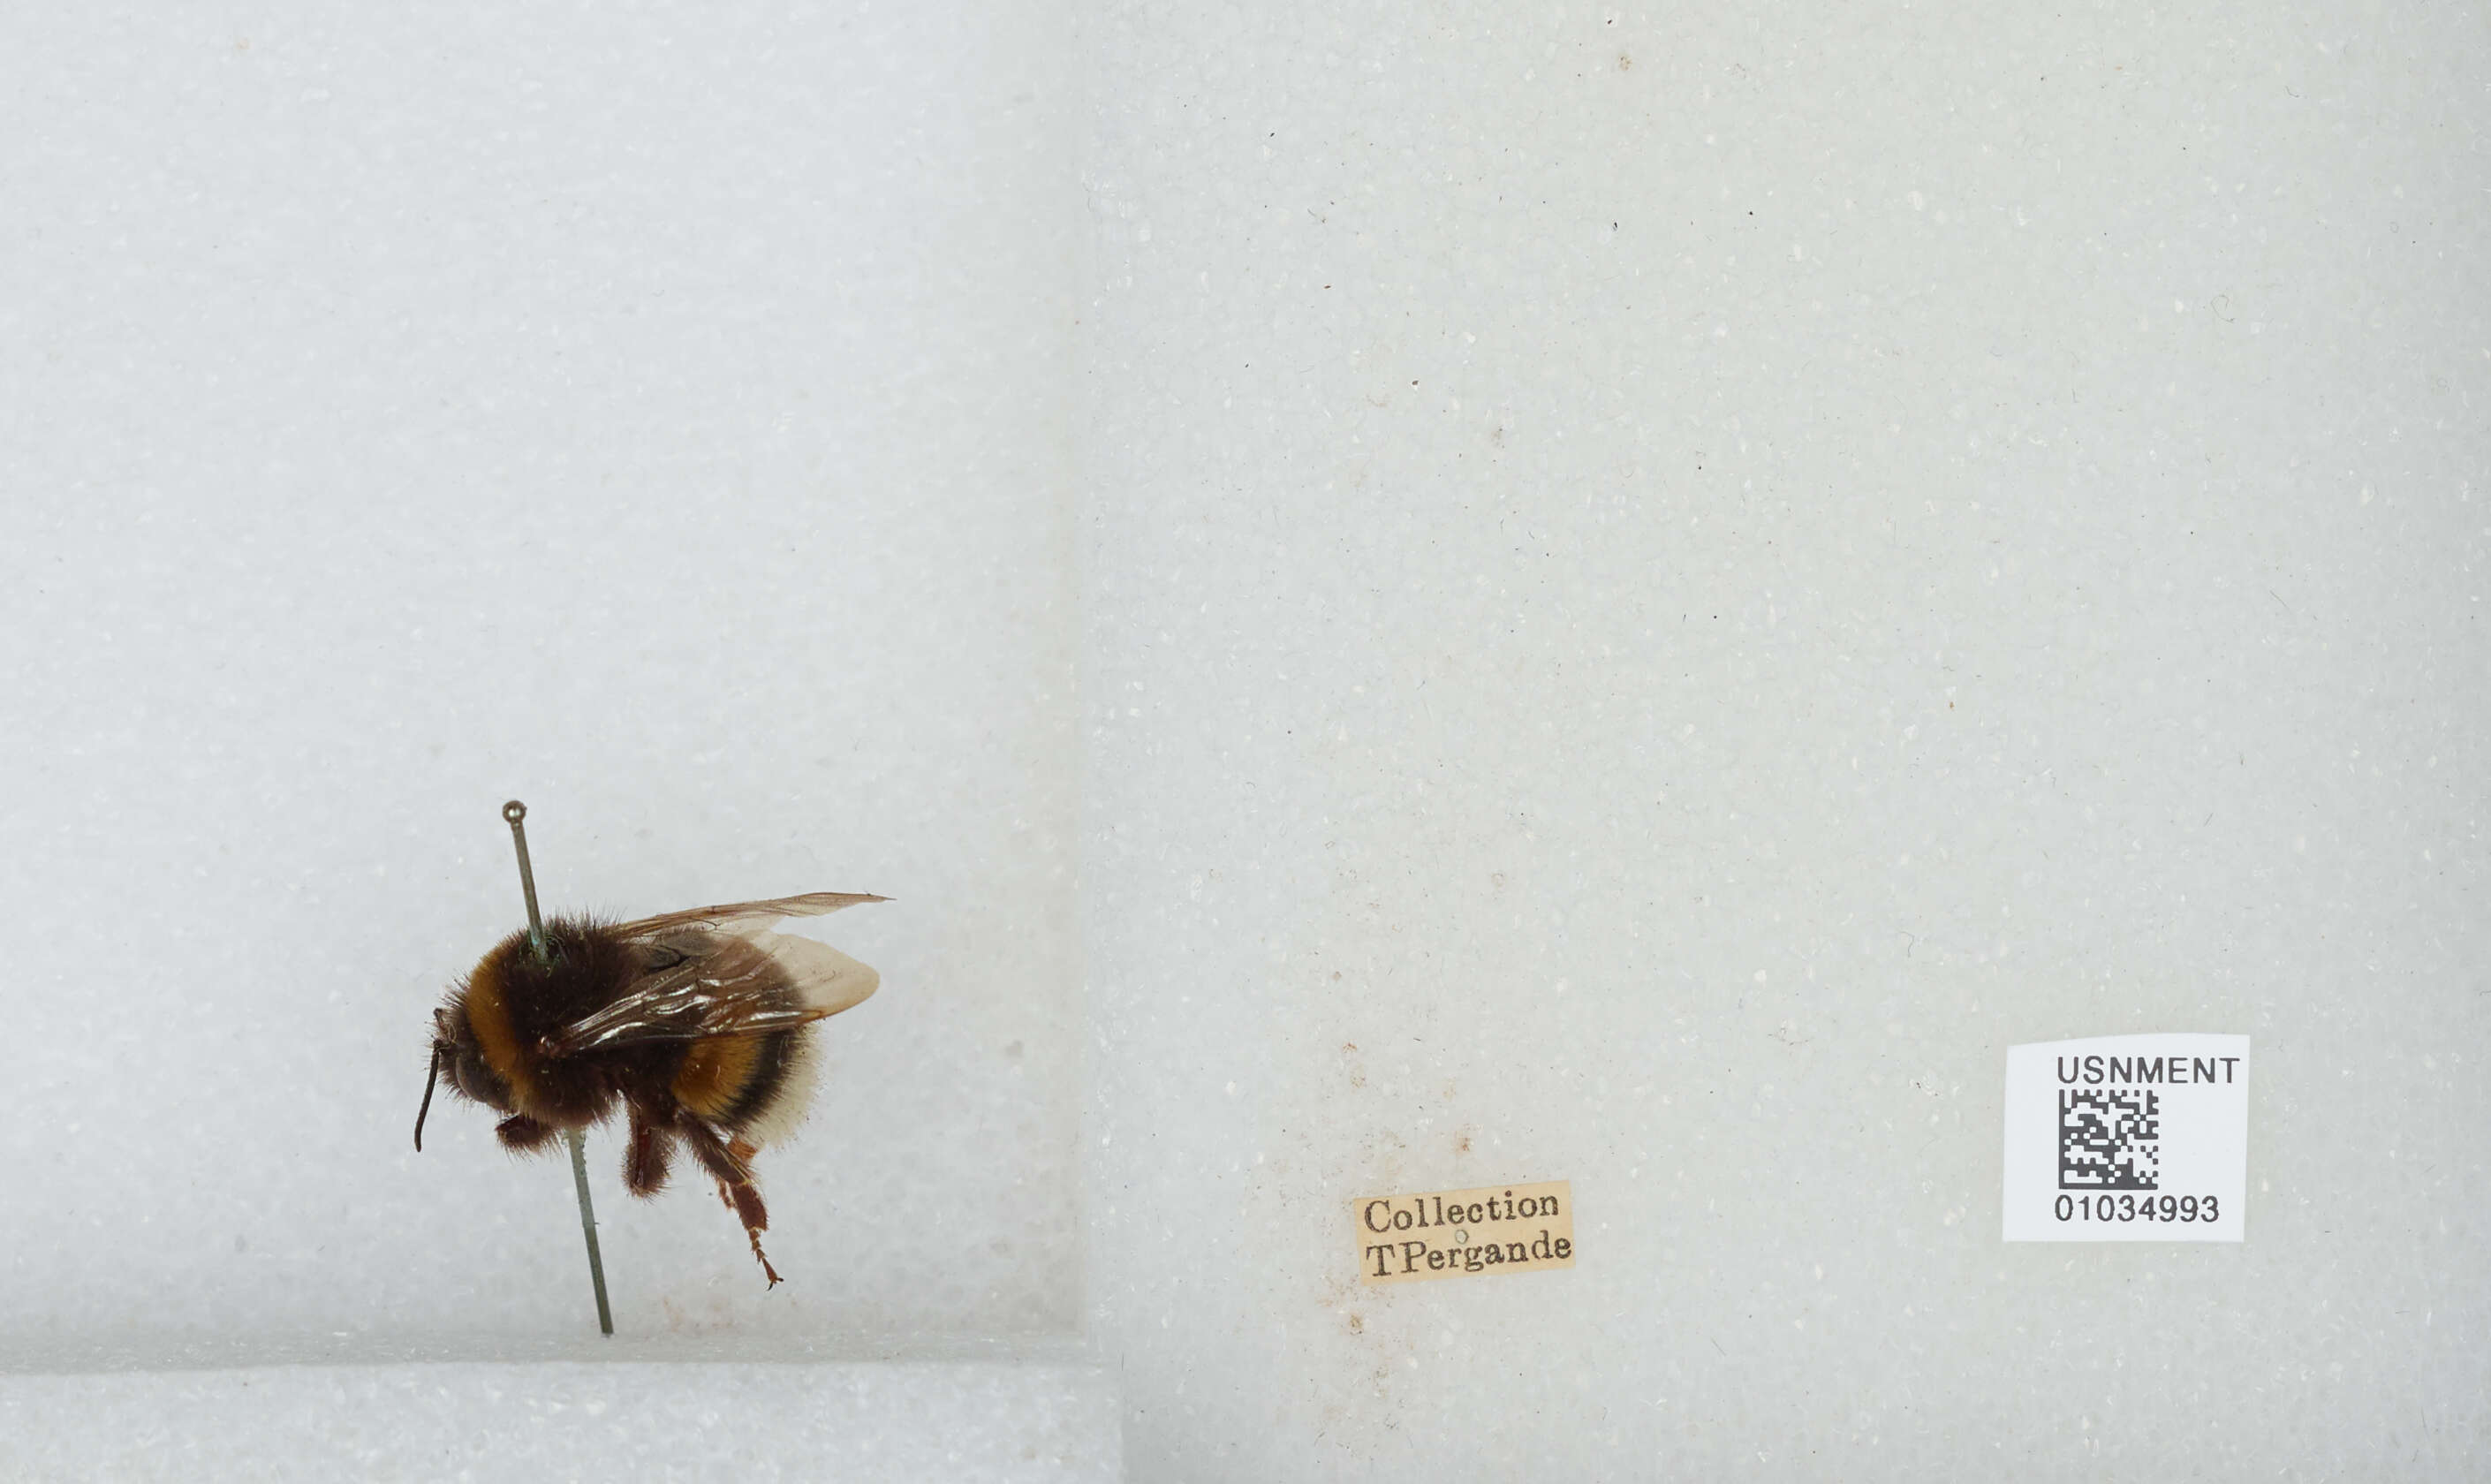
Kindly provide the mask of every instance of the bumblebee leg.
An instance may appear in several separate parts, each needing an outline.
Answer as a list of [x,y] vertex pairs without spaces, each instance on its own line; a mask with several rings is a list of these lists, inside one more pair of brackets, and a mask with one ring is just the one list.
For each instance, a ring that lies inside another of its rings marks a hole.
[[782,1280],[771,1265],[761,1245],[760,1233],[767,1228],[767,1211],[747,1165],[701,1120],[688,1114],[678,1119],[676,1127],[695,1157],[719,1186],[721,1197],[738,1215],[756,1258],[773,1287]]
[[496,1135],[505,1148],[515,1152],[531,1151],[539,1149],[557,1136],[559,1129],[523,1115],[514,1115],[500,1121],[495,1128]]
[[665,1185],[675,1146],[675,1138],[663,1125],[654,1120],[637,1104],[629,1108],[629,1141],[624,1162],[624,1178],[627,1189],[638,1196],[653,1196]]

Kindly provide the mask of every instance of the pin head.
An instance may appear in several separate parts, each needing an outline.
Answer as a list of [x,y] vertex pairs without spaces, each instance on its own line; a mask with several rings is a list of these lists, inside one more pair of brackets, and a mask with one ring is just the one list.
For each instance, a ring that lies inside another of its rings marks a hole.
[[505,803],[502,809],[502,814],[506,821],[514,825],[524,820],[527,810],[523,802],[515,799]]

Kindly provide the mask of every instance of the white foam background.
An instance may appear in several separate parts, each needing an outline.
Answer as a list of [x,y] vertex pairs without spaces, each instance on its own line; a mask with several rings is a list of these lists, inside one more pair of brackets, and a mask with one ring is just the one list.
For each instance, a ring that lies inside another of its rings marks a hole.
[[[2427,7],[1184,6],[1130,4],[1096,28],[1090,480],[1099,514],[1085,532],[1088,977],[1100,1045],[1089,1140],[1094,1324],[1127,1388],[1137,1478],[2478,1476],[2487,1447],[2484,869],[2485,233],[2481,19]],[[2010,1042],[2165,1029],[2250,1034],[2257,1053],[2245,1245],[2007,1248],[1998,1239],[2000,1084]],[[1546,1178],[1572,1180],[1581,1261],[1575,1271],[1362,1290],[1343,1198]]]
[[[2481,891],[2485,367],[2479,22],[2426,8],[1861,10],[1141,5],[438,9],[399,17],[263,6],[83,8],[0,25],[0,831],[14,1073],[0,1150],[0,1469],[72,1476],[718,1475],[1107,1477],[1168,1478],[2094,1476],[2148,1470],[2472,1477],[2489,1447]],[[815,1124],[764,1169],[785,1288],[765,1295],[730,1220],[698,1189],[632,1203],[592,1148],[621,1337],[592,1337],[563,1167],[505,1160],[475,1109],[437,1105],[423,1156],[406,1149],[429,1004],[518,912],[497,803],[523,796],[547,904],[627,913],[824,887],[892,894],[819,930],[883,972],[883,993],[835,1024]],[[2179,1028],[2254,1037],[2246,1243],[2010,1249],[1997,1241],[1999,1083],[2008,1043]],[[1344,1196],[1568,1178],[1582,1255],[1573,1271],[1365,1291],[1353,1280]]]
[[898,1364],[552,1363],[522,1366],[469,1362],[417,1365],[286,1366],[128,1374],[102,1387],[89,1376],[15,1377],[0,1387],[0,1470],[13,1479],[265,1480],[693,1479],[920,1481],[934,1480],[1107,1483],[1120,1477],[1115,1390],[1097,1369],[1077,1364],[902,1363]]
[[565,1163],[507,1159],[478,1109],[437,1101],[422,1155],[410,1149],[431,1005],[522,911],[500,802],[521,796],[545,906],[624,915],[816,888],[886,893],[816,929],[881,971],[880,995],[825,1028],[826,1078],[810,1128],[761,1165],[785,1288],[767,1294],[736,1224],[694,1179],[655,1203],[624,1196],[611,1134],[590,1142],[618,1328],[695,1353],[726,1334],[805,1355],[899,1356],[957,1337],[1063,1333],[1078,1317],[1069,362],[1077,210],[1070,40],[1042,7],[449,7],[399,15],[231,4],[17,15],[0,54],[0,196],[8,201],[0,354],[10,580],[1,588],[0,896],[11,904],[9,1118],[0,1129],[0,1356],[15,1370],[504,1354],[594,1326]]

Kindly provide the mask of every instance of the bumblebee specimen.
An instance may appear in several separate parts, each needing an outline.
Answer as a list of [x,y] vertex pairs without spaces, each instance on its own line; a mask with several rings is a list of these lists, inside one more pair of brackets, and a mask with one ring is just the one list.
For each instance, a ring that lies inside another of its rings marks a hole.
[[822,943],[766,931],[776,920],[888,899],[877,895],[821,892],[690,910],[617,924],[587,917],[559,917],[543,923],[542,955],[524,929],[496,944],[435,1012],[427,1088],[415,1130],[417,1149],[435,1083],[446,1069],[455,1092],[506,1115],[495,1128],[501,1142],[515,1152],[543,1149],[560,1133],[605,1120],[620,1103],[630,1122],[622,1178],[633,1195],[652,1196],[664,1185],[678,1142],[687,1147],[741,1221],[771,1286],[781,1281],[760,1245],[768,1217],[750,1167],[755,1151],[790,1134],[806,1110],[818,1067],[810,1024],[864,1002],[879,983],[875,971]]

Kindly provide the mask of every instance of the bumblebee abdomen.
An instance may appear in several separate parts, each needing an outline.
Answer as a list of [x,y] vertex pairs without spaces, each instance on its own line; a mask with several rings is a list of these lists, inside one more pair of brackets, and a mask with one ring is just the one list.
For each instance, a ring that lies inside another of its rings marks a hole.
[[675,1099],[687,1109],[713,1123],[725,1124],[760,1073],[766,1036],[716,1036],[690,1042],[671,1088]]
[[680,1105],[727,1132],[742,1135],[757,1147],[776,1142],[800,1120],[810,1095],[812,1063],[809,1026],[757,1035],[709,1038],[692,1044],[670,1089]]

